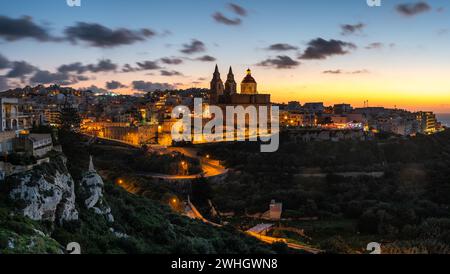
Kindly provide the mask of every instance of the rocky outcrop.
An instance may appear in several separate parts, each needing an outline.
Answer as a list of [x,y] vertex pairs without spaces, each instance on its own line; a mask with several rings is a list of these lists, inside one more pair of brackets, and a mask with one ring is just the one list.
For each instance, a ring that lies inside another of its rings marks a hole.
[[[23,215],[35,220],[40,220],[56,222],[60,225],[67,221],[71,221],[78,220],[78,212],[76,208],[75,198],[75,186],[74,181],[67,169],[66,164],[66,160],[62,155],[46,163],[42,164],[29,171],[14,175],[8,177],[6,183],[9,188],[9,197]],[[115,222],[110,208],[103,196],[104,186],[104,182],[94,168],[91,157],[89,166],[89,170],[85,173],[80,182],[80,188],[77,198],[80,204],[84,205],[88,210],[93,210],[96,214],[104,216],[108,222]]]
[[74,181],[67,169],[65,164],[65,160],[62,156],[52,160],[50,163],[45,163],[29,171],[8,177],[7,183],[10,188],[9,197],[23,214],[33,220],[42,220],[56,222],[60,224],[64,222],[78,220],[78,212],[75,205]]
[[104,187],[104,183],[102,179],[93,166],[92,157],[90,159],[89,170],[84,175],[81,181],[81,188],[82,198],[87,209],[92,209],[97,214],[104,216],[108,222],[114,222],[114,218],[108,205],[103,196]]

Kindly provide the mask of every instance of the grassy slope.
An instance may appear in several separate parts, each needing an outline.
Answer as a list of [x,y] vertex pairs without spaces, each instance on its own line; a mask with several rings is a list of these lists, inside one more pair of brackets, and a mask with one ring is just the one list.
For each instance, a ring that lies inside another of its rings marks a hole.
[[[131,194],[116,186],[111,181],[105,180],[105,198],[112,209],[116,221],[112,224],[107,223],[104,218],[85,209],[82,205],[83,201],[77,200],[77,205],[80,215],[80,221],[67,223],[62,227],[49,223],[32,221],[15,213],[14,205],[7,198],[7,189],[4,185],[0,191],[0,253],[61,253],[69,242],[80,242],[82,253],[98,254],[105,253],[176,253],[181,254],[230,253],[272,253],[276,250],[281,252],[285,251],[285,247],[277,245],[272,247],[261,243],[257,240],[237,231],[233,227],[215,228],[198,221],[181,216],[157,201]],[[91,151],[80,142],[80,137],[72,135],[63,135],[60,140],[64,147],[64,151],[68,158],[68,168],[75,180],[77,193],[78,183],[82,174],[87,168],[89,155]],[[112,164],[121,154],[114,155],[114,148],[107,154]],[[118,237],[114,232],[124,233],[126,237]],[[117,171],[129,174],[133,170]],[[38,231],[43,231],[51,236],[44,236]],[[151,195],[160,198],[156,192]],[[10,248],[12,243],[15,248]],[[118,169],[116,165],[112,168]]]
[[[233,211],[243,214],[245,210],[250,213],[266,211],[271,198],[283,202],[284,216],[294,218],[318,216],[320,221],[296,221],[288,225],[305,229],[308,235],[313,236],[314,242],[329,250],[345,252],[365,249],[368,240],[375,241],[398,242],[407,246],[413,241],[426,243],[430,242],[445,246],[450,246],[450,234],[448,230],[450,223],[450,143],[450,130],[431,136],[420,136],[408,139],[381,140],[368,142],[333,142],[291,143],[282,138],[279,152],[269,154],[258,153],[258,145],[232,144],[210,145],[202,147],[203,151],[226,162],[229,167],[239,170],[237,174],[229,178],[226,184],[221,184],[214,187],[214,200],[219,209],[224,212]],[[302,167],[312,169],[316,172],[339,171],[363,171],[375,169],[385,171],[386,175],[381,178],[360,177],[356,178],[347,178],[331,175],[325,178],[303,178],[292,175],[302,171]]]
[[[240,233],[231,227],[227,227],[218,229],[176,214],[167,206],[162,205],[156,201],[131,194],[116,186],[111,181],[105,180],[105,197],[112,209],[115,221],[112,227],[115,231],[127,234],[127,238],[118,238],[109,230],[110,226],[100,217],[80,207],[80,213],[81,221],[55,230],[53,237],[62,243],[76,241],[80,243],[85,252],[90,253],[182,253],[186,254],[205,253],[271,253],[275,251],[269,246],[263,245],[257,240]],[[62,135],[61,140],[65,153],[68,157],[68,167],[76,181],[87,167],[89,152],[95,155],[95,151],[90,151],[80,143],[80,138],[72,135]],[[114,161],[114,148],[108,154],[112,162]],[[127,170],[128,174],[133,171]]]

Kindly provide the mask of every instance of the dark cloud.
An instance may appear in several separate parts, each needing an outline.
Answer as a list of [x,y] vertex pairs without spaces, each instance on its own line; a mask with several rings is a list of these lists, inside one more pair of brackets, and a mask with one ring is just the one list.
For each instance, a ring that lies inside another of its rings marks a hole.
[[86,81],[90,79],[89,77],[82,75],[76,75],[78,76],[74,76],[77,81]]
[[139,81],[133,81],[132,84],[134,90],[137,90],[143,92],[148,92],[158,90],[169,90],[176,89],[176,86],[172,84],[166,83],[160,83],[146,82],[141,80]]
[[369,73],[369,71],[365,69],[352,71],[348,72],[346,72],[340,69],[336,69],[338,70],[327,70],[322,72],[322,73],[327,74],[362,74]]
[[30,83],[35,84],[51,84],[68,85],[76,83],[76,79],[74,79],[67,73],[59,73],[61,72],[52,73],[46,70],[38,70],[30,79]]
[[81,90],[90,91],[94,93],[95,94],[107,94],[111,93],[107,90],[106,89],[100,88],[94,85],[92,85],[89,87],[81,88]]
[[263,61],[257,64],[257,65],[261,66],[270,67],[274,67],[278,69],[290,69],[296,67],[301,64],[300,63],[300,62],[294,60],[288,56],[278,56],[275,58],[270,58]]
[[348,49],[355,49],[356,47],[354,44],[338,40],[327,40],[320,38],[312,40],[308,43],[308,47],[305,51],[299,58],[302,59],[325,59],[330,56],[337,55],[343,55],[348,53]]
[[[40,70],[34,67],[35,74],[28,80],[32,84],[51,84],[68,85],[72,85],[81,81],[86,81],[91,79],[87,76],[81,75],[74,75],[70,73],[76,71],[75,65],[72,69],[60,69],[61,67],[55,73],[45,70]],[[72,65],[67,65],[68,68]]]
[[143,41],[155,35],[155,32],[149,29],[136,30],[136,31],[124,28],[115,29],[111,29],[99,24],[93,23],[78,22],[75,26],[72,26],[65,29],[65,32],[67,39],[75,43],[79,40],[86,42],[91,46],[96,47],[113,47],[132,44],[136,42]]
[[118,66],[109,59],[99,60],[98,64],[91,64],[87,66],[87,70],[91,71],[92,72],[103,72],[114,71],[116,70]]
[[177,58],[171,57],[173,58],[165,57],[167,58],[162,58],[160,59],[162,63],[169,65],[178,65],[183,63],[183,60],[181,58]]
[[110,82],[106,82],[105,86],[107,87],[105,88],[112,90],[127,87],[121,83],[117,81],[114,81],[114,80]]
[[0,54],[0,69],[2,69],[9,68],[10,66],[10,62],[7,58]]
[[204,62],[212,62],[216,61],[216,58],[212,56],[206,55],[203,56],[195,59],[196,60]]
[[85,66],[81,63],[79,62],[75,62],[77,63],[65,64],[60,66],[57,70],[62,73],[72,72],[76,72],[80,74],[85,72],[87,70],[87,66]]
[[130,64],[125,64],[123,68],[122,67],[122,72],[127,72],[125,73],[129,72],[133,72],[138,70],[137,68],[133,68]]
[[[122,69],[122,72],[128,73],[129,72],[133,72],[149,70],[156,70],[163,69],[158,63],[158,61],[154,61],[148,60],[149,61],[136,62],[137,66],[135,67],[129,64],[125,64]],[[154,74],[149,73],[146,75],[152,75]]]
[[327,70],[322,72],[322,73],[327,74],[342,74],[343,72],[342,70],[338,69],[336,70]]
[[190,44],[183,44],[183,48],[180,51],[183,53],[188,54],[192,54],[206,51],[206,48],[203,42],[199,41],[200,40],[193,39]]
[[350,72],[352,74],[363,74],[370,73],[368,70],[364,69],[362,70],[358,70]]
[[6,90],[10,89],[10,86],[9,86],[7,78],[3,76],[0,76],[0,92],[6,91]]
[[340,33],[343,35],[348,35],[357,33],[361,33],[365,27],[366,25],[362,23],[358,23],[358,24],[351,25],[353,24],[347,24],[341,25],[342,32]]
[[431,10],[431,8],[429,4],[423,1],[418,1],[420,2],[412,3],[400,4],[396,6],[396,10],[401,14],[407,16],[414,16],[421,13]]
[[273,44],[268,47],[267,50],[278,51],[285,51],[296,50],[299,48],[292,45],[284,43],[276,43],[278,44]]
[[97,64],[93,64],[83,65],[82,63],[78,62],[62,65],[56,70],[61,73],[68,73],[75,72],[79,74],[81,74],[88,71],[96,73],[99,72],[103,72],[114,71],[117,69],[118,65],[114,63],[109,59],[103,59],[105,60],[100,60]]
[[375,42],[371,43],[367,46],[365,48],[370,50],[371,49],[382,49],[384,46],[384,44],[380,42]]
[[227,17],[220,12],[216,12],[216,13],[212,15],[213,19],[218,23],[234,26],[239,25],[243,22],[242,21],[240,18],[231,19]]
[[243,7],[233,3],[229,3],[229,5],[228,5],[231,10],[235,13],[240,16],[245,16],[247,15],[247,11]]
[[143,62],[137,62],[137,64],[140,70],[153,70],[160,69],[162,68],[158,65],[157,61],[145,61]]
[[31,38],[43,42],[52,40],[56,40],[49,34],[47,29],[34,23],[31,17],[24,17],[16,19],[5,16],[0,16],[0,37],[2,37],[8,41],[14,41],[26,38]]
[[162,70],[160,72],[162,77],[163,76],[181,76],[184,75],[180,72],[172,70],[173,71]]
[[11,70],[7,73],[6,77],[11,78],[16,78],[23,77],[34,72],[36,69],[37,68],[28,63],[24,61],[16,61],[11,63]]

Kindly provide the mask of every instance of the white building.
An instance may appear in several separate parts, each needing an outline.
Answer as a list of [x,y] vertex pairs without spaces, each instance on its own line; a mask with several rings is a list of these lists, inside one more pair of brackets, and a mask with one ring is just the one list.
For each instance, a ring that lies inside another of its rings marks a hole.
[[272,200],[270,204],[269,211],[269,218],[272,220],[279,220],[281,219],[282,209],[282,203],[278,203],[274,200]]
[[1,127],[0,131],[15,131],[25,129],[31,129],[34,123],[39,125],[41,118],[38,113],[30,112],[30,109],[27,109],[24,114],[21,110],[21,108],[24,108],[24,104],[19,104],[19,99],[15,98],[4,98],[0,97],[1,113],[0,111]]
[[19,129],[19,120],[18,99],[16,98],[0,98],[1,111],[0,116],[2,122],[1,123],[1,131],[4,131],[15,130]]

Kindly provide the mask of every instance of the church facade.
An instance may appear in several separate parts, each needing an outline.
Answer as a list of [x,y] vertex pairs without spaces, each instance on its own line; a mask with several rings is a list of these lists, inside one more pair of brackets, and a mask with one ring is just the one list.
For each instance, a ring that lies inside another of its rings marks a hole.
[[256,106],[263,105],[270,106],[270,94],[259,94],[257,88],[257,81],[252,77],[250,68],[248,69],[244,78],[241,83],[240,93],[237,93],[237,84],[234,78],[234,75],[231,67],[230,67],[225,84],[222,81],[217,64],[210,85],[210,104],[222,106],[231,105],[240,105],[245,106],[252,105]]

